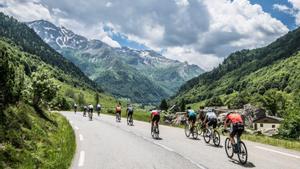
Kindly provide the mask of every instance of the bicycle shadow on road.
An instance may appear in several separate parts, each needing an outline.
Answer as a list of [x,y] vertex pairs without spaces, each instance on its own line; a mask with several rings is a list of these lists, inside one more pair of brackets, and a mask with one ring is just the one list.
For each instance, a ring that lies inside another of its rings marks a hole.
[[243,165],[244,164],[242,164],[237,160],[233,159],[229,159],[229,161],[235,164],[245,168],[252,168],[256,167],[253,163],[248,161],[247,163]]
[[223,145],[216,146],[213,144],[208,144],[206,145],[211,147],[218,148],[223,148]]

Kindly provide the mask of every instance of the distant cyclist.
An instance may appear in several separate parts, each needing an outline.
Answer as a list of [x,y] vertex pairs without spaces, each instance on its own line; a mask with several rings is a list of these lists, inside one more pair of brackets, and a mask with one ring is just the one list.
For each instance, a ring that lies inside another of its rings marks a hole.
[[91,104],[90,103],[88,107],[89,113],[93,113],[94,106]]
[[128,103],[126,111],[127,116],[127,123],[130,124],[128,122],[132,122],[133,118],[133,110],[134,112],[133,107],[130,103],[129,105]]
[[189,124],[191,124],[190,129],[191,130],[195,125],[196,120],[197,116],[196,112],[192,109],[190,108],[192,107],[188,107],[187,110],[186,114]]
[[74,103],[74,111],[75,115],[77,111],[77,105],[78,104]]
[[84,112],[83,110],[83,116],[85,117],[88,110],[88,107],[85,105],[83,108]]
[[160,111],[158,110],[152,110],[151,113],[150,117],[151,123],[151,135],[153,132],[153,126],[156,125],[158,129],[160,118]]
[[116,115],[116,119],[117,121],[121,121],[121,112],[122,110],[121,103],[119,102],[116,107],[115,110]]
[[207,128],[211,126],[213,126],[214,130],[217,126],[217,121],[218,123],[217,116],[214,111],[215,110],[209,110],[211,111],[207,112],[204,120],[204,123],[206,127]]
[[100,116],[101,109],[101,105],[98,103],[96,106],[96,111],[97,109],[98,116]]
[[229,134],[231,143],[233,146],[234,153],[235,152],[239,151],[238,150],[237,144],[235,144],[234,136],[237,135],[238,139],[241,136],[244,130],[244,123],[240,114],[236,112],[231,112],[226,115],[226,116],[224,124],[224,129],[225,131],[227,127],[230,123],[231,124],[230,135]]

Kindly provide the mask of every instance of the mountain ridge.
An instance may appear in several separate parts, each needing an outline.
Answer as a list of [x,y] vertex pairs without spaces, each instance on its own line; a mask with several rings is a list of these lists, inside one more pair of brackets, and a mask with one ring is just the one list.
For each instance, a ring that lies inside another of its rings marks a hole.
[[[174,94],[182,83],[202,73],[204,71],[196,65],[191,65],[174,60],[169,59],[158,53],[152,50],[136,50],[125,47],[119,48],[113,48],[99,40],[89,40],[82,36],[76,34],[71,31],[61,27],[60,28],[47,21],[34,21],[32,22],[26,23],[39,34],[42,39],[65,57],[72,61],[76,65],[92,79],[97,81],[104,89],[116,96],[128,96],[128,98],[136,102],[140,99],[144,100],[143,102],[159,102],[162,98],[166,98]],[[118,83],[128,82],[122,86],[127,89],[118,94],[112,86],[116,79],[112,77],[111,83],[106,73],[107,69],[115,71],[110,76],[115,75],[119,77],[124,77]],[[133,76],[136,76],[136,80],[127,80],[125,74]],[[153,92],[142,87],[143,86],[153,86]],[[134,96],[130,90],[132,88],[136,89],[135,93],[141,97]],[[144,85],[134,83],[138,81]],[[115,60],[119,60],[121,62],[116,62]],[[145,98],[149,97],[148,101]],[[146,92],[142,90],[147,90]]]

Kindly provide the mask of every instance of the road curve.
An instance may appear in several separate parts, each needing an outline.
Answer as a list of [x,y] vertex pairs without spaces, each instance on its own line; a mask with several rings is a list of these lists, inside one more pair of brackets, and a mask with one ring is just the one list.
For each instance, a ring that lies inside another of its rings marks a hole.
[[221,139],[221,147],[217,147],[205,143],[202,137],[198,140],[189,139],[185,137],[183,129],[164,126],[160,126],[161,140],[152,140],[150,133],[150,127],[149,123],[135,121],[133,126],[127,126],[125,118],[121,123],[116,123],[114,116],[102,115],[99,117],[94,115],[93,121],[89,121],[87,117],[83,117],[81,112],[74,113],[72,112],[61,112],[70,122],[76,134],[77,150],[71,168],[76,169],[200,169],[210,168],[217,169],[259,168],[264,169],[299,169],[300,163],[300,153],[298,152],[285,149],[262,144],[246,141],[245,142],[248,149],[249,158],[247,164],[243,166],[238,163],[235,155],[233,159],[228,159],[223,148],[224,138]]

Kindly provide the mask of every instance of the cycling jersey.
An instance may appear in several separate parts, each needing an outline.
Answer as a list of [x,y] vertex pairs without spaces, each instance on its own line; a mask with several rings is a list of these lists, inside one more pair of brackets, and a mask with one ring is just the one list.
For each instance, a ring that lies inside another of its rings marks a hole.
[[159,115],[159,112],[157,110],[153,110],[152,112],[151,110],[151,114],[154,118],[155,115]]
[[213,120],[217,119],[217,117],[215,113],[213,112],[207,112],[206,115],[207,120],[210,120],[208,121]]
[[231,121],[231,123],[236,124],[236,123],[240,123],[243,124],[243,121],[241,115],[237,113],[232,113],[228,115],[227,114],[227,119]]
[[132,113],[133,111],[133,107],[131,106],[130,105],[127,109],[128,114],[129,113]]
[[116,112],[121,112],[121,106],[117,106],[116,108]]
[[186,112],[188,113],[188,117],[196,117],[196,114],[194,110],[190,109]]

